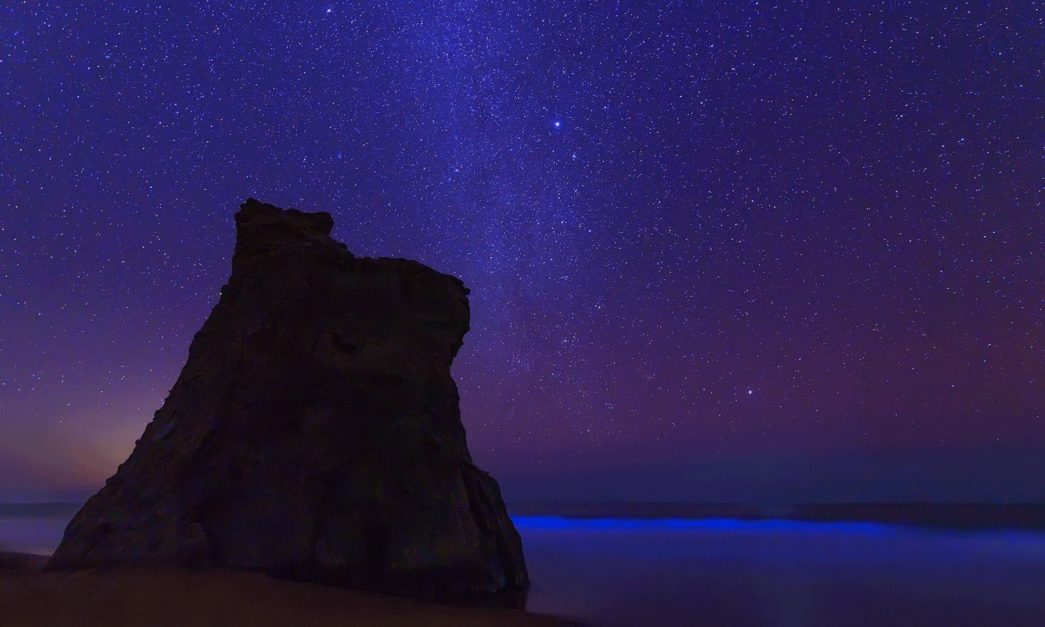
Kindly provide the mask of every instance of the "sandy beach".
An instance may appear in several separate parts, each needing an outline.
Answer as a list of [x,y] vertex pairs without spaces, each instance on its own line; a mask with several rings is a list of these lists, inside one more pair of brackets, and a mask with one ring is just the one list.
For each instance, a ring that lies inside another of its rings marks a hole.
[[568,624],[554,618],[531,615],[518,610],[443,606],[319,585],[282,581],[255,574],[232,571],[123,570],[119,571],[40,572],[45,557],[0,552],[0,624],[9,627],[69,627],[73,626],[142,627],[222,627],[237,626],[268,627],[369,625],[382,626],[452,625],[457,626],[528,626]]

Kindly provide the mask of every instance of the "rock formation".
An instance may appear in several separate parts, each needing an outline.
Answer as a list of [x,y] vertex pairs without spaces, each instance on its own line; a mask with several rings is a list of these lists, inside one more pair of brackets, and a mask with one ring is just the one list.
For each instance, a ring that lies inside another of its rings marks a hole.
[[249,199],[236,215],[237,238],[232,275],[212,313],[191,343],[188,360],[169,395],[123,465],[72,519],[48,569],[155,565],[245,569],[290,578],[424,596],[496,592],[526,587],[527,579],[520,539],[507,514],[497,482],[471,462],[450,367],[469,327],[468,291],[461,281],[410,260],[357,258],[329,235],[334,222],[329,214],[284,210]]

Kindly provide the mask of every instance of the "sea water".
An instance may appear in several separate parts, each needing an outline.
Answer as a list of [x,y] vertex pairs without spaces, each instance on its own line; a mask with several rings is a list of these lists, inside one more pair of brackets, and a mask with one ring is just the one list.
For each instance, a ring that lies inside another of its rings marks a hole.
[[576,617],[596,625],[675,626],[836,626],[1045,627],[1045,532],[959,531],[869,523],[661,519],[657,520],[520,517],[514,519],[521,533],[532,583],[527,606],[528,610]]

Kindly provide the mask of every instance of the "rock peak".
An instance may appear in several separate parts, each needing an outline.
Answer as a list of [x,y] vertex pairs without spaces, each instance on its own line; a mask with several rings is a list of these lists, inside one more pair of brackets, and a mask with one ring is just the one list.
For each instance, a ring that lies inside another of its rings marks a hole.
[[[329,237],[335,222],[328,212],[303,212],[296,209],[283,209],[248,197],[235,215],[236,229],[236,244],[233,259],[233,280],[241,275],[266,272],[265,265],[276,265],[290,261],[287,257],[315,254],[326,257],[328,261],[336,262],[352,256],[344,245]],[[309,253],[304,253],[303,247],[311,249]]]
[[303,235],[322,236],[329,236],[334,224],[332,216],[326,212],[317,212],[313,213],[303,212],[293,208],[283,209],[257,200],[249,197],[241,206],[235,217],[238,231],[249,231],[253,229],[273,228],[288,233],[298,232]]

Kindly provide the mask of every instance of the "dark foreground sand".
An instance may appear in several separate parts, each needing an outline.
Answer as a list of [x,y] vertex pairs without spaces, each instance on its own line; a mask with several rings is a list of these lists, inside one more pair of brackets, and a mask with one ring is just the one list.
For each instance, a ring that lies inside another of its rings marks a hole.
[[168,570],[87,571],[66,573],[39,573],[44,558],[0,553],[0,625],[7,627],[74,627],[78,626],[135,627],[218,627],[371,626],[519,626],[562,625],[566,622],[513,610],[449,607],[317,585],[276,580],[260,575],[231,571],[188,572]]

